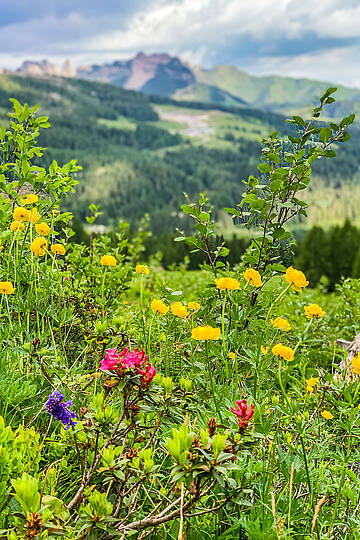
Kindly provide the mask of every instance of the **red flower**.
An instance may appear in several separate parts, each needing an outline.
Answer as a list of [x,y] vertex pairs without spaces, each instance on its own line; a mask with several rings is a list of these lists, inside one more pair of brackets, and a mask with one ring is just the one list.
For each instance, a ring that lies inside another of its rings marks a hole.
[[243,399],[242,401],[238,400],[234,403],[236,403],[236,408],[230,407],[231,412],[232,412],[237,416],[239,424],[239,428],[241,432],[245,430],[248,425],[249,421],[254,413],[254,406],[252,403],[248,409],[247,400]]
[[131,351],[126,354],[125,355],[122,361],[125,367],[130,369],[135,367],[137,368],[141,366],[146,362],[148,358],[145,354],[144,350],[138,351],[137,347],[134,351]]
[[[119,353],[117,352],[117,348],[115,347],[110,349],[106,350],[106,355],[105,359],[102,360],[100,364],[100,369],[103,370],[117,370],[115,369],[120,366],[118,364],[123,362],[123,358],[126,354],[128,350],[129,349],[125,348]],[[119,367],[124,367],[125,366],[121,366]]]
[[156,368],[154,367],[149,363],[148,362],[144,370],[137,368],[137,374],[142,375],[141,380],[141,386],[145,388],[147,388],[150,384],[151,380],[152,380],[156,373]]

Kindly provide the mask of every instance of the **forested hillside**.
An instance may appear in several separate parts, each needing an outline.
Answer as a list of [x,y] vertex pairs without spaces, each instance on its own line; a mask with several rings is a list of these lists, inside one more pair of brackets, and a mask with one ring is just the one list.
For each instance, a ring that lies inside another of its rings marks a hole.
[[[48,148],[45,160],[48,165],[53,159],[62,162],[77,158],[83,169],[78,175],[77,195],[67,202],[67,208],[84,219],[90,203],[100,204],[102,212],[101,221],[106,224],[115,224],[121,217],[136,225],[145,213],[150,214],[152,228],[155,233],[174,230],[176,226],[184,226],[179,207],[184,191],[192,197],[203,191],[208,194],[218,214],[224,206],[232,206],[239,202],[243,188],[242,180],[258,172],[256,166],[260,151],[259,138],[277,130],[280,134],[289,129],[282,116],[253,109],[209,105],[193,102],[185,104],[166,98],[153,97],[107,84],[74,79],[50,78],[35,78],[0,75],[0,118],[5,122],[11,96],[30,105],[40,103],[40,114],[49,115],[52,129],[42,131],[39,144]],[[337,160],[328,160],[325,165],[312,164],[320,187],[341,189],[344,184],[357,182],[360,159],[358,145],[360,138],[357,129],[352,129],[352,138],[338,153]]]

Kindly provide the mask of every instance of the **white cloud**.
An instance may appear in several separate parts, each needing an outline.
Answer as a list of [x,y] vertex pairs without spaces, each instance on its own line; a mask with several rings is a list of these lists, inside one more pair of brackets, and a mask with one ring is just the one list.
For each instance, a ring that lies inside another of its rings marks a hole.
[[248,69],[251,73],[260,75],[274,75],[274,74],[296,78],[306,78],[339,83],[348,86],[353,86],[360,87],[360,82],[358,76],[360,72],[360,46],[355,46],[351,47],[344,47],[331,50],[293,56],[283,57],[264,57],[260,58]]

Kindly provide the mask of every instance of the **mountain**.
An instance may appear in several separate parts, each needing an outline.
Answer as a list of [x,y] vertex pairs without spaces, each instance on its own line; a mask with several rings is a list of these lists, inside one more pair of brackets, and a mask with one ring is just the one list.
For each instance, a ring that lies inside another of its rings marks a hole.
[[[106,83],[54,76],[31,77],[22,75],[0,74],[0,126],[8,122],[6,114],[11,108],[10,97],[32,106],[39,103],[39,114],[49,116],[52,127],[41,132],[38,143],[46,149],[40,163],[48,165],[54,160],[61,164],[76,158],[83,168],[77,175],[79,183],[75,194],[65,201],[64,208],[85,221],[90,203],[100,205],[102,213],[99,223],[116,226],[120,218],[128,221],[136,228],[144,215],[149,213],[151,229],[155,234],[186,227],[188,222],[179,210],[185,191],[194,200],[201,193],[206,193],[214,207],[215,217],[221,217],[223,207],[234,207],[240,200],[245,187],[242,181],[250,175],[259,175],[257,168],[260,156],[259,138],[275,131],[281,135],[291,129],[284,116],[268,111],[253,109],[246,106],[187,102],[125,89]],[[353,127],[351,140],[337,148],[337,159],[314,162],[312,166],[314,180],[311,195],[315,203],[316,214],[310,213],[309,223],[329,223],[330,219],[342,222],[346,216],[356,222],[360,197],[360,156],[358,150],[360,139],[360,132]]]
[[[35,76],[50,76],[75,77],[93,81],[110,83],[131,90],[135,90],[150,94],[173,97],[177,100],[202,102],[241,107],[246,106],[286,114],[300,114],[307,116],[318,99],[332,83],[276,76],[254,76],[235,66],[220,65],[210,69],[189,66],[180,59],[166,54],[145,54],[140,52],[132,59],[105,64],[82,66],[75,69],[68,59],[60,69],[45,60],[38,62],[25,61],[18,71],[19,74]],[[337,103],[328,108],[328,117],[339,118],[354,112],[360,114],[360,90],[338,86]]]

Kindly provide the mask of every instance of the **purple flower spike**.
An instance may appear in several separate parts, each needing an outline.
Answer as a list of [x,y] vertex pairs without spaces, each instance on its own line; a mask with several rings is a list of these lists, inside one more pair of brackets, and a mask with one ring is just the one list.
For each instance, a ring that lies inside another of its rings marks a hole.
[[53,416],[56,419],[62,422],[65,430],[69,429],[70,426],[74,426],[78,423],[73,420],[76,418],[76,413],[70,410],[70,408],[73,404],[72,400],[63,403],[64,397],[57,389],[54,393],[49,395],[49,399],[46,403],[46,408],[49,414]]

